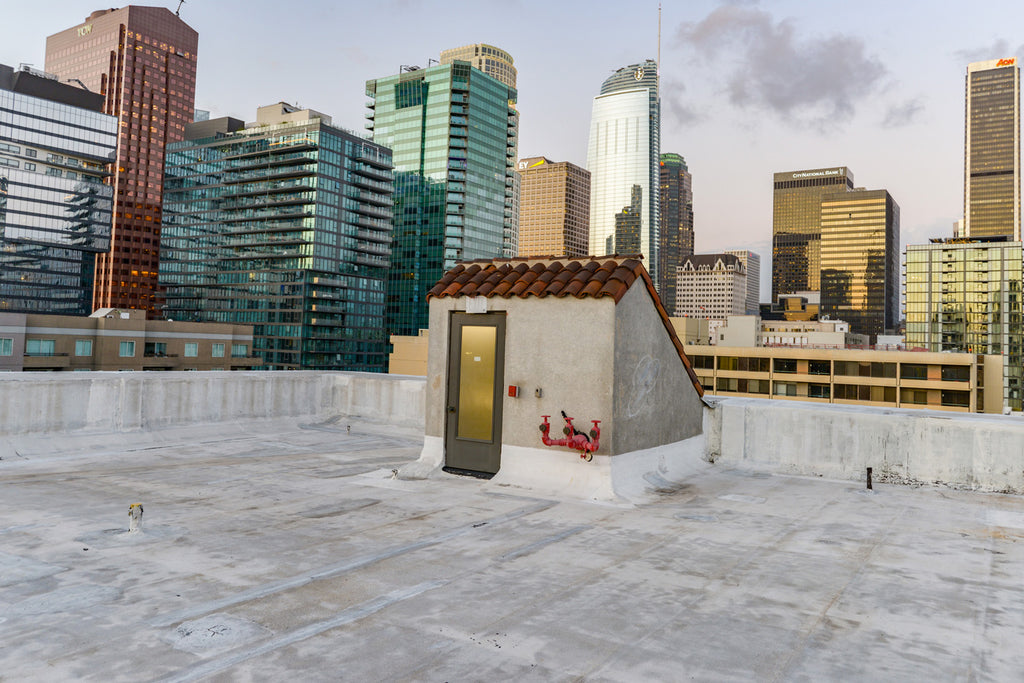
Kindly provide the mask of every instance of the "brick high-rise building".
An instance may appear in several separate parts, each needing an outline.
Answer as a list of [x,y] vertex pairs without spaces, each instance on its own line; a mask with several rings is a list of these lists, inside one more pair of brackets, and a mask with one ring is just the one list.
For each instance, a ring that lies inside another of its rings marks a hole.
[[519,229],[518,249],[521,256],[584,256],[588,254],[589,222],[590,172],[569,162],[552,162],[542,156],[520,160],[518,170],[520,178]]
[[105,96],[105,112],[118,117],[120,123],[113,182],[115,203],[110,253],[98,256],[92,307],[144,308],[151,318],[159,315],[158,271],[165,146],[184,139],[185,126],[193,118],[198,34],[167,8],[129,6],[93,12],[83,23],[47,37],[45,69],[65,81],[79,82],[87,89]]

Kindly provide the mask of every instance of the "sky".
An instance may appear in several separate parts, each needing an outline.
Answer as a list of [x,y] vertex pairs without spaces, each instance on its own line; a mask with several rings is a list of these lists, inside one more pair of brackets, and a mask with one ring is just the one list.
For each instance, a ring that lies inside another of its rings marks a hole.
[[[693,177],[696,252],[749,249],[762,255],[762,300],[769,299],[773,172],[847,165],[858,188],[887,189],[900,206],[902,245],[951,236],[953,223],[962,216],[964,83],[967,62],[1024,55],[1024,1],[995,0],[985,3],[873,0],[856,2],[665,0],[661,17],[662,151],[683,154]],[[521,157],[540,155],[585,166],[592,100],[604,79],[619,67],[658,57],[658,5],[657,1],[422,0],[332,1],[186,0],[179,15],[200,34],[196,105],[214,115],[254,120],[256,107],[282,100],[330,114],[336,125],[363,132],[366,80],[396,74],[402,65],[425,66],[444,49],[483,41],[510,52],[518,70]],[[44,65],[45,36],[79,24],[99,5],[83,0],[48,0],[5,7],[5,38],[0,47],[0,63]],[[178,0],[151,2],[175,11]]]

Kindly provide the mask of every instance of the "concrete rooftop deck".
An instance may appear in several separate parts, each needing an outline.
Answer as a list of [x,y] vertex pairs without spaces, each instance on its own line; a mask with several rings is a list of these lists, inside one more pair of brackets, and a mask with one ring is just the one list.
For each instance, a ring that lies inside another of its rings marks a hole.
[[[46,438],[0,463],[0,680],[263,680],[598,681],[703,680],[1020,680],[1024,674],[1024,499],[1012,496],[881,485],[872,495],[847,482],[751,474],[708,465],[683,487],[651,492],[650,503],[618,506],[546,498],[472,479],[447,476],[422,482],[393,479],[390,471],[418,455],[420,438],[364,424],[304,424],[281,420],[253,425],[184,428],[63,443],[59,458]],[[124,534],[130,502],[145,504],[143,533]]]

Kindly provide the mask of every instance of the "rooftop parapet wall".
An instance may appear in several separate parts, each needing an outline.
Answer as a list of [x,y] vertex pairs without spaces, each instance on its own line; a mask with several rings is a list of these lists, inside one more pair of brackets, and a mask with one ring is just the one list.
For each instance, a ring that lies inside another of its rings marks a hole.
[[874,481],[906,484],[935,483],[957,488],[1024,494],[1024,420],[1016,417],[945,413],[930,411],[729,398],[712,400],[715,405],[705,423],[707,458],[724,466],[750,470],[864,481],[867,466],[872,468]]
[[323,420],[339,417],[357,417],[364,420],[422,429],[424,408],[424,379],[363,373],[297,371],[293,372],[172,372],[118,373],[112,372],[33,374],[10,373],[0,377],[0,438],[19,435],[66,433],[110,433],[152,430],[168,427],[290,417]]

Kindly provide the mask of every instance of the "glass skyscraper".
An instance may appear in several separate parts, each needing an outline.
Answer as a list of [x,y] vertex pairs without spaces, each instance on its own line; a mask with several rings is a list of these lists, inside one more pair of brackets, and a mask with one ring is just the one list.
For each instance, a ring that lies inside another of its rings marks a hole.
[[424,69],[414,68],[392,76],[367,81],[366,92],[370,98],[367,127],[372,130],[374,141],[393,150],[395,179],[394,238],[387,288],[386,311],[389,334],[414,335],[428,326],[427,292],[457,261],[517,255],[518,214],[516,165],[518,120],[516,89],[458,59],[450,63]]
[[873,344],[877,336],[897,327],[899,318],[899,268],[900,214],[898,205],[886,190],[857,190],[825,195],[821,199],[820,280],[820,315],[849,322],[851,332],[870,336]]
[[184,139],[185,125],[193,119],[198,33],[166,7],[127,6],[117,9],[97,9],[84,22],[46,38],[46,70],[65,80],[77,81],[105,98],[105,112],[119,118],[117,157],[112,182],[115,194],[114,226],[109,253],[99,255],[93,301],[94,308],[112,307],[145,309],[150,317],[159,317],[158,266],[165,145]]
[[640,250],[647,259],[647,266],[655,282],[659,282],[660,182],[660,101],[657,65],[652,59],[621,68],[602,83],[600,94],[594,98],[589,140],[587,167],[591,174],[590,249],[592,254],[610,253],[615,250],[616,216],[636,205],[633,187],[640,186],[639,204],[642,208],[640,227]]
[[968,64],[966,86],[964,219],[962,235],[966,237],[1004,236],[1020,241],[1021,235],[1020,83],[1020,68],[1015,57]]
[[37,71],[0,65],[0,311],[81,315],[90,315],[96,256],[109,250],[112,218],[113,189],[103,181],[109,177],[109,165],[114,159],[117,137],[117,118],[102,114],[103,98],[79,87],[60,83],[53,77]]
[[[1020,242],[1007,241],[1007,237],[990,237],[971,240],[960,238],[949,240],[934,239],[927,245],[908,245],[906,252],[906,346],[935,352],[946,351],[1001,355],[1003,359],[1003,404],[1017,411],[1022,410],[1022,361],[1024,357],[1024,325],[1022,321],[1022,247]],[[985,386],[986,393],[997,389]]]
[[772,272],[772,303],[777,302],[780,295],[806,291],[818,293],[820,286],[821,199],[825,194],[853,190],[853,174],[845,166],[774,174]]
[[694,240],[692,178],[684,158],[680,155],[672,153],[662,153],[660,157],[660,225],[659,270],[661,282],[659,292],[667,311],[673,312],[675,308],[676,288],[676,270],[682,263],[683,258],[694,254]]
[[384,280],[390,254],[393,180],[390,150],[337,127],[323,114],[280,103],[259,109],[256,122],[245,127],[236,119],[218,119],[189,125],[189,140],[169,145],[165,185],[160,282],[166,289],[166,314],[169,319],[254,324],[254,349],[269,369],[314,369],[382,372],[385,368]]

